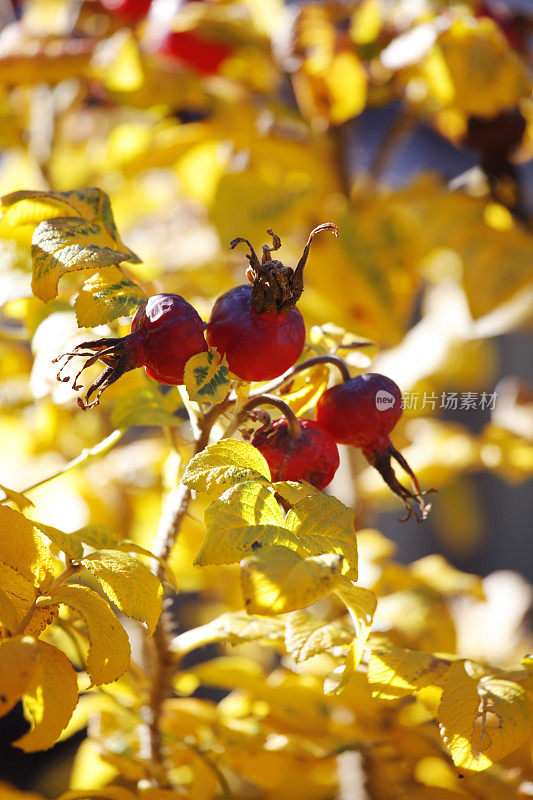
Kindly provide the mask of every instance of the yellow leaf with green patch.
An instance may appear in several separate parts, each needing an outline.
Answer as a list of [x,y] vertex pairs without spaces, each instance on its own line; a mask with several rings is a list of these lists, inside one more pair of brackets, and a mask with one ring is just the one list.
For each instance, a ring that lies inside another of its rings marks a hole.
[[370,631],[377,604],[377,599],[374,593],[362,587],[357,586],[344,579],[336,590],[337,594],[345,604],[352,619],[356,633],[352,643],[352,660],[354,669],[358,666]]
[[324,621],[315,617],[309,613],[301,610],[292,613],[288,618],[285,628],[285,646],[287,651],[298,663],[319,654],[334,651],[338,649],[345,650],[350,646],[353,638],[352,632],[338,619],[331,622]]
[[222,494],[226,489],[244,481],[261,480],[270,481],[271,477],[270,471],[267,463],[261,452],[248,443],[231,439],[224,439],[214,444],[209,446],[190,460],[183,476],[183,483],[192,489],[202,492]]
[[6,629],[9,633],[13,633],[17,627],[17,610],[9,596],[1,587],[0,589],[0,623],[4,629]]
[[0,484],[0,489],[4,492],[5,496],[4,500],[0,500],[0,504],[1,503],[9,501],[12,502],[17,506],[20,511],[27,507],[34,506],[33,502],[23,494],[15,491],[8,488],[2,484]]
[[38,641],[38,662],[30,680],[23,693],[23,706],[24,714],[31,724],[31,730],[15,741],[13,745],[28,753],[51,748],[67,724],[76,706],[78,698],[77,676],[67,657],[54,646],[42,641]]
[[107,602],[94,591],[84,586],[61,584],[50,597],[51,604],[61,603],[67,605],[79,614],[85,623],[90,641],[87,659],[87,669],[93,685],[105,684],[115,680],[127,670],[130,660],[130,647],[128,637]]
[[[92,270],[117,264],[121,261],[139,262],[138,257],[121,242],[116,229],[108,196],[98,188],[89,188],[65,192],[43,192],[21,191],[2,197],[3,220],[12,225],[38,223],[32,238],[32,254],[33,270],[32,289],[35,295],[46,302],[57,296],[58,281],[65,273],[87,268]],[[51,207],[60,212],[48,216]]]
[[393,699],[402,697],[412,694],[422,688],[441,680],[443,676],[450,666],[450,661],[425,652],[395,647],[389,648],[376,648],[372,650],[368,668],[368,680],[372,688],[373,696],[383,699]]
[[163,395],[158,385],[151,385],[133,389],[122,396],[114,403],[111,415],[112,424],[118,428],[126,428],[134,425],[151,426],[159,426],[176,425],[181,421],[173,414],[179,403],[179,396],[174,388]]
[[341,576],[342,557],[333,553],[305,558],[295,551],[280,545],[275,545],[265,548],[258,553],[241,561],[241,583],[246,610],[251,614],[274,615],[284,613],[309,606],[329,593],[337,584]]
[[109,598],[125,615],[146,623],[151,635],[154,631],[161,613],[162,605],[163,587],[155,575],[137,559],[127,553],[110,550],[103,550],[87,556],[84,560],[84,565],[98,581]]
[[184,369],[184,382],[190,399],[200,403],[209,403],[214,405],[223,401],[229,392],[231,385],[231,379],[226,359],[221,357],[215,349],[204,352],[198,353],[190,358],[187,362]]
[[120,317],[133,315],[140,305],[146,301],[146,295],[136,283],[125,276],[119,267],[111,266],[99,270],[85,281],[75,301],[74,306],[79,327],[93,327],[107,323]]
[[298,503],[288,512],[284,523],[287,528],[297,536],[301,543],[299,550],[302,554],[313,555],[335,552],[342,556],[344,560],[342,568],[343,573],[353,580],[357,579],[357,546],[356,541],[354,512],[336,498],[319,493],[305,498]]
[[0,505],[0,529],[2,533],[0,540],[0,561],[12,568],[27,580],[40,586],[53,574],[55,565],[45,544],[39,532],[35,530],[33,523],[19,512],[4,505]]
[[77,561],[83,557],[83,546],[81,542],[76,536],[76,534],[68,534],[52,526],[32,520],[32,524],[58,547],[63,552],[70,558]]
[[31,679],[39,661],[39,653],[36,640],[32,637],[22,637],[18,636],[0,641],[0,673],[1,677],[0,692],[0,717],[4,716],[17,704]]

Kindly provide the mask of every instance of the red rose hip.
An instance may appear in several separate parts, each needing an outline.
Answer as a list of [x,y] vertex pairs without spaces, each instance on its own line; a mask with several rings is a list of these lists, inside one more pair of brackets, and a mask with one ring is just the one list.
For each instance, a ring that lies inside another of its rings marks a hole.
[[[402,414],[401,391],[395,382],[383,375],[375,373],[367,373],[347,380],[327,390],[320,398],[316,407],[316,421],[329,432],[337,443],[349,445],[359,448],[371,465],[377,469],[394,493],[401,497],[408,511],[406,520],[413,511],[412,500],[418,505],[421,520],[426,518],[431,506],[425,503],[416,477],[402,454],[394,448],[389,436]],[[415,492],[411,492],[398,481],[391,464],[392,456],[410,476]]]
[[230,371],[240,379],[251,382],[274,379],[293,365],[302,353],[305,342],[305,325],[301,314],[295,306],[303,291],[303,271],[309,252],[311,241],[317,233],[327,229],[337,234],[337,227],[329,222],[314,228],[310,235],[302,256],[296,268],[286,267],[279,261],[271,258],[271,253],[281,247],[281,241],[271,230],[267,231],[273,238],[272,248],[264,244],[261,264],[249,241],[239,237],[231,242],[231,249],[240,243],[246,243],[251,251],[247,256],[250,264],[246,274],[252,285],[239,286],[227,292],[216,301],[205,333],[209,344],[227,358]]
[[252,443],[264,456],[269,466],[273,481],[307,481],[319,489],[325,488],[331,481],[339,465],[339,455],[335,441],[320,425],[310,419],[298,419],[301,431],[298,437],[292,437],[287,419],[281,418],[272,423],[257,430],[252,439]]
[[[66,359],[57,376],[58,380],[69,381],[61,376],[61,372],[69,361],[76,356],[87,358],[83,366],[76,375],[73,382],[73,389],[81,388],[76,381],[85,368],[100,360],[105,364],[106,368],[88,390],[85,402],[79,398],[78,405],[85,409],[98,405],[102,392],[126,372],[137,367],[144,366],[148,374],[161,383],[169,385],[182,385],[185,364],[192,356],[208,349],[203,333],[203,322],[194,308],[178,294],[159,294],[151,297],[139,307],[133,319],[130,334],[120,338],[104,338],[79,344],[73,350],[58,357],[55,361]],[[96,391],[96,396],[92,403],[87,402]]]

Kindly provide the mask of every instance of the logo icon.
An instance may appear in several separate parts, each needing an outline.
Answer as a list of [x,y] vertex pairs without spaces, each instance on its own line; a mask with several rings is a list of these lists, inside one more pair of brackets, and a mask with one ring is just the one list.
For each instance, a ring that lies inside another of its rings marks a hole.
[[380,390],[376,392],[375,402],[377,410],[383,411],[393,407],[395,402],[395,398],[394,395],[384,390]]

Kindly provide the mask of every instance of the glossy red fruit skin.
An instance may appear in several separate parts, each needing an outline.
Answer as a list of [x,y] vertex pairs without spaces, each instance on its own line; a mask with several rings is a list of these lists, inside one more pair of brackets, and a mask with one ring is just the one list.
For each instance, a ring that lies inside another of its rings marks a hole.
[[102,0],[103,7],[111,14],[124,17],[131,21],[136,21],[144,18],[147,14],[150,8],[152,0]]
[[297,481],[306,480],[320,490],[326,487],[331,481],[339,465],[339,455],[335,440],[317,423],[308,419],[298,419],[303,433],[297,438],[291,438],[286,418],[280,418],[266,428],[260,428],[254,435],[252,443],[264,456],[269,466],[273,481]]
[[226,355],[230,371],[242,380],[249,381],[261,381],[276,378],[295,363],[302,353],[305,343],[305,325],[301,314],[295,306],[285,313],[272,312],[257,314],[251,310],[252,285],[242,285],[230,290],[218,298],[213,308],[206,332],[206,338],[210,347],[216,347],[220,353]]
[[181,62],[194,70],[201,75],[205,76],[217,74],[221,65],[232,53],[232,49],[221,42],[205,39],[189,31],[169,31],[160,42],[156,51],[167,57]]
[[385,451],[389,444],[388,434],[392,431],[402,414],[401,399],[401,391],[395,382],[383,375],[375,373],[367,373],[348,380],[329,389],[320,397],[316,407],[316,421],[329,432],[337,443],[349,445],[362,449],[364,453]]
[[159,294],[150,297],[137,311],[132,322],[130,338],[133,346],[138,353],[138,357],[149,375],[160,383],[170,385],[179,385],[183,383],[183,374],[185,365],[189,358],[208,349],[203,333],[203,323],[198,313],[184,298],[175,294]]

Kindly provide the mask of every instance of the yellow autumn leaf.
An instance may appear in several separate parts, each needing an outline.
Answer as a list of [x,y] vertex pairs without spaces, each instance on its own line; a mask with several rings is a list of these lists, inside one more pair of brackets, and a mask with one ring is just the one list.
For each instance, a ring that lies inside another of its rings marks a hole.
[[377,599],[374,593],[365,588],[356,586],[346,579],[339,583],[336,592],[347,608],[352,620],[356,634],[352,642],[352,666],[354,670],[359,665],[366,642],[368,638],[377,604]]
[[293,86],[298,105],[303,116],[312,120],[325,121],[333,125],[338,125],[360,114],[364,109],[367,97],[367,76],[364,68],[355,52],[345,50],[337,53],[331,57],[328,64],[316,66],[308,60],[293,76]]
[[273,618],[267,618],[255,615],[250,615],[242,611],[224,613],[210,622],[175,636],[170,645],[171,651],[181,658],[188,652],[205,645],[220,641],[233,646],[247,642],[258,641],[267,644],[283,644],[285,626],[280,620]]
[[109,598],[125,615],[146,623],[150,634],[153,634],[161,612],[162,606],[163,587],[155,575],[137,559],[127,553],[110,550],[103,550],[91,554],[84,559],[84,565],[98,581]]
[[[56,297],[59,278],[68,272],[88,268],[92,270],[117,264],[121,261],[132,261],[139,264],[139,258],[123,244],[118,236],[108,196],[99,189],[89,188],[83,190],[64,192],[42,192],[20,191],[3,197],[1,203],[4,222],[14,225],[42,219],[34,230],[32,241],[32,256],[33,268],[32,289],[35,295],[46,302]],[[67,216],[41,217],[42,213],[48,213],[50,203]]]
[[306,481],[301,481],[297,482],[291,481],[272,482],[272,487],[279,496],[287,503],[292,506],[299,502],[307,497],[321,494],[321,491],[311,484]]
[[102,800],[139,800],[138,795],[126,788],[119,786],[110,785],[102,789],[93,789],[84,791],[73,789],[63,793],[58,798],[58,800],[93,800],[93,798],[102,798]]
[[[10,633],[14,632],[17,626],[17,610],[14,604],[4,589],[0,587],[0,623],[4,629]],[[0,570],[0,576],[1,574],[1,568]]]
[[330,373],[327,365],[322,365],[311,370],[307,370],[297,374],[289,386],[285,389],[280,390],[280,395],[298,417],[303,416],[307,410],[314,407],[318,399],[327,388]]
[[210,445],[203,451],[195,456],[188,464],[183,477],[183,483],[192,489],[210,493],[216,491],[220,494],[227,488],[244,481],[265,479],[270,482],[271,477],[268,465],[262,454],[250,444],[232,439],[224,439],[214,444]]
[[4,593],[15,609],[16,613],[16,626],[21,622],[31,607],[35,599],[35,593],[34,580],[26,577],[12,567],[0,560],[0,584]]
[[284,535],[284,515],[273,494],[262,484],[256,481],[247,481],[229,489],[206,509],[204,519],[206,527],[206,534],[202,547],[195,560],[196,565],[236,563],[254,550],[273,543],[277,537]]
[[51,596],[51,603],[56,604],[60,603],[68,605],[81,616],[87,629],[90,644],[87,659],[87,669],[93,685],[98,685],[112,682],[127,670],[130,660],[130,648],[128,636],[105,600],[92,590],[84,586],[63,584],[58,586]]
[[118,541],[118,536],[115,530],[109,526],[101,524],[91,524],[79,529],[74,532],[76,538],[94,549],[101,549],[112,548]]
[[31,678],[23,693],[23,706],[24,714],[31,724],[31,730],[15,741],[13,745],[28,753],[51,748],[70,719],[78,700],[78,691],[76,674],[67,657],[53,645],[39,640],[37,644],[38,652],[38,662]]
[[336,498],[319,493],[305,498],[292,507],[285,517],[284,526],[299,539],[299,552],[308,555],[317,555],[335,552],[343,557],[342,572],[352,580],[357,580],[357,547],[355,531],[355,516],[353,511]]
[[21,512],[25,508],[30,506],[34,506],[33,502],[23,494],[10,489],[2,484],[0,484],[0,489],[4,492],[5,496],[4,500],[0,500],[0,504],[7,501],[13,502]]
[[479,576],[461,571],[455,568],[440,554],[432,554],[419,559],[413,562],[410,569],[412,575],[443,595],[467,595],[477,600],[484,600],[485,596],[481,579]]
[[332,553],[305,558],[295,551],[280,545],[273,545],[263,549],[258,553],[241,561],[241,583],[246,611],[253,614],[274,615],[284,613],[309,606],[329,593],[337,584],[341,575],[342,556]]
[[0,505],[0,529],[2,533],[0,540],[0,561],[15,570],[25,579],[40,586],[54,573],[54,564],[40,534],[36,531],[32,522],[19,512],[4,505]]
[[512,681],[497,679],[489,676],[476,680],[466,671],[464,662],[459,662],[451,665],[441,681],[443,691],[437,715],[442,738],[452,756],[455,766],[479,772],[514,751],[525,741],[531,730],[531,711],[527,693],[522,687]]
[[112,408],[111,415],[112,424],[117,428],[125,428],[135,425],[161,426],[178,424],[179,420],[174,413],[179,403],[179,397],[174,389],[164,394],[156,384],[149,385],[132,389],[117,399]]
[[75,534],[68,534],[52,526],[32,520],[32,524],[36,528],[55,544],[56,546],[70,558],[77,561],[83,557],[83,545],[77,538]]
[[414,650],[393,647],[391,648],[373,648],[368,667],[368,681],[372,688],[373,696],[382,699],[393,699],[406,696],[441,679],[450,666],[450,661],[432,654]]
[[39,662],[38,642],[32,637],[22,637],[18,636],[0,641],[0,670],[1,680],[0,703],[0,717],[5,716],[18,702],[30,681]]
[[317,618],[307,612],[300,610],[291,613],[287,620],[285,628],[285,646],[288,653],[296,662],[301,662],[316,655],[341,648],[345,650],[350,646],[353,638],[352,632],[339,620],[328,622]]
[[109,266],[99,270],[85,281],[75,300],[74,307],[79,327],[93,327],[105,324],[122,316],[132,316],[139,306],[146,301],[146,296],[142,289],[133,281],[125,276],[118,266]]

